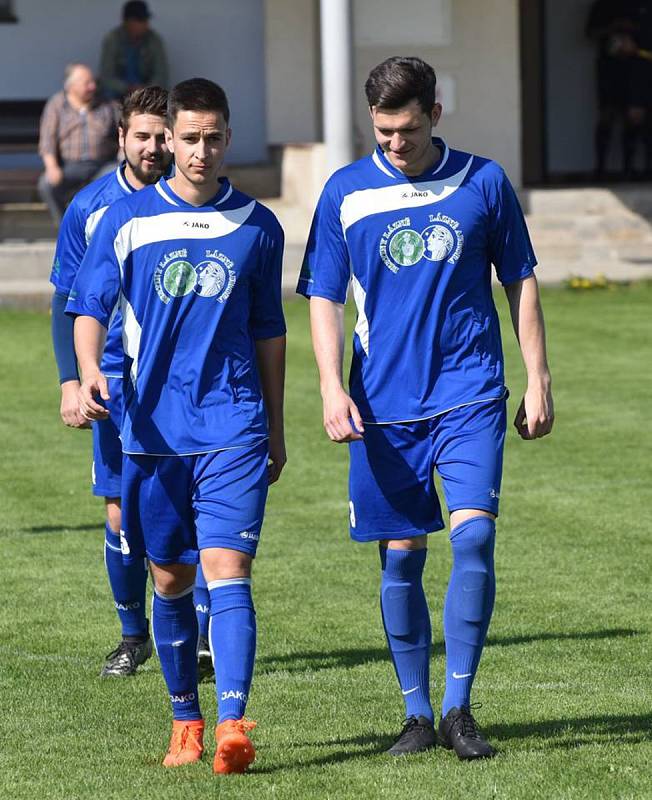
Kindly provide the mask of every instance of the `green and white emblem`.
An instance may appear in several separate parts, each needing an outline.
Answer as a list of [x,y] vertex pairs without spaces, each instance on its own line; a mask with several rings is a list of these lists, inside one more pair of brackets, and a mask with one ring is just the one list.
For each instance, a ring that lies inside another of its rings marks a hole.
[[163,286],[166,292],[173,297],[181,297],[190,293],[194,288],[197,281],[197,274],[193,266],[190,262],[183,260],[178,260],[169,264],[165,270],[163,278]]
[[417,232],[409,228],[397,231],[390,239],[388,245],[389,252],[392,259],[397,265],[405,267],[412,266],[422,259],[424,254],[425,246],[421,235]]

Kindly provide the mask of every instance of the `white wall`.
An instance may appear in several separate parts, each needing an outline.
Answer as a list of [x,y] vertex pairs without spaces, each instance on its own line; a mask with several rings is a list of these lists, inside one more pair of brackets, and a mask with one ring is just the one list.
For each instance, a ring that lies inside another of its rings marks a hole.
[[321,130],[319,27],[319,0],[265,0],[267,107],[267,127],[269,143],[314,142],[319,138]]
[[[359,42],[356,49],[356,106],[358,134],[366,151],[374,146],[363,87],[370,69],[391,55],[418,56],[429,62],[454,88],[455,111],[443,117],[437,131],[451,146],[493,158],[502,164],[513,182],[518,185],[521,181],[520,112],[520,83],[518,13],[518,0],[450,0],[452,15],[451,28],[451,43],[447,46],[422,45],[412,47],[387,45],[373,46]],[[423,0],[401,0],[401,10],[405,16],[417,20]],[[441,41],[441,33],[437,31],[434,41]]]
[[[149,0],[154,16],[151,24],[165,40],[170,63],[172,84],[190,77],[201,76],[217,81],[225,88],[230,101],[234,134],[229,160],[234,164],[266,160],[266,142],[264,35],[264,17],[263,0],[189,0],[185,3],[174,0]],[[71,61],[82,61],[98,67],[102,36],[119,22],[123,0],[59,0],[51,4],[40,0],[17,0],[15,7],[19,23],[0,25],[0,99],[43,99],[60,89],[64,66]]]

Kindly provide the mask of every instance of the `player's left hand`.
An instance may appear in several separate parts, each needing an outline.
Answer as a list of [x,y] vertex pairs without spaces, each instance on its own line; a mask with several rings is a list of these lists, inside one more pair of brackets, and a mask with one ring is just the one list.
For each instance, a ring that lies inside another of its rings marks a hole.
[[109,415],[109,411],[106,406],[99,403],[98,399],[105,401],[110,400],[107,381],[105,376],[100,371],[84,377],[80,387],[78,396],[80,413],[83,418],[91,421],[108,419]]
[[269,442],[268,481],[270,485],[277,481],[287,461],[287,457],[283,432],[278,432],[270,431]]
[[523,440],[530,440],[542,437],[551,432],[554,420],[554,406],[549,381],[536,385],[529,385],[519,407],[513,424]]

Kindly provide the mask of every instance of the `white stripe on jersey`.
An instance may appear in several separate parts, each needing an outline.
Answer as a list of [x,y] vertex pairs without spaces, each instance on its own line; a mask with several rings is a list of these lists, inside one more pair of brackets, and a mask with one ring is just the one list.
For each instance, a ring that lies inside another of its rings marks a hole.
[[155,183],[155,187],[158,193],[170,204],[175,206],[179,205],[173,198],[169,197],[165,191],[161,187],[160,183]]
[[247,205],[227,211],[197,212],[182,210],[145,217],[135,217],[124,224],[118,231],[114,241],[114,250],[121,270],[128,255],[138,248],[149,244],[171,240],[206,239],[213,239],[231,234],[244,224],[255,208],[257,202],[253,200]]
[[86,245],[89,245],[95,230],[101,219],[109,206],[107,204],[93,212],[87,217],[84,230]]
[[421,181],[414,183],[401,183],[379,188],[360,190],[345,196],[340,207],[340,220],[344,231],[353,224],[366,217],[376,214],[394,210],[399,211],[403,209],[426,206],[442,201],[451,195],[459,188],[467,174],[473,160],[472,155],[464,167],[456,174],[438,181]]
[[[117,168],[115,175],[120,186],[126,194],[134,193],[134,190],[127,182],[124,178],[122,171],[123,164]],[[126,166],[126,161],[122,163]]]
[[376,166],[385,174],[391,178],[396,180],[397,176],[392,173],[383,162],[383,160],[375,149],[372,155],[372,159]]
[[136,318],[134,310],[122,292],[119,301],[122,314],[122,338],[124,353],[133,360],[130,372],[132,383],[135,387],[137,377],[138,365],[138,358],[142,329]]
[[366,297],[366,292],[353,274],[351,280],[352,291],[358,314],[354,332],[358,337],[362,347],[367,356],[369,355],[369,325],[364,308]]

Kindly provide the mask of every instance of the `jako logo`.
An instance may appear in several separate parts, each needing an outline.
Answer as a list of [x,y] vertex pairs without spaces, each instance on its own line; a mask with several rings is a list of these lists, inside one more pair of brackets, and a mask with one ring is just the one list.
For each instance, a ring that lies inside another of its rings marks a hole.
[[210,610],[208,606],[200,604],[195,605],[195,610],[201,613],[203,613],[208,614]]
[[230,699],[241,700],[239,701],[246,702],[247,700],[247,696],[244,692],[231,690],[221,692],[221,699],[222,701]]
[[239,534],[241,538],[250,540],[257,541],[260,539],[259,534],[245,530]]
[[208,223],[196,222],[189,222],[187,221],[183,223],[183,225],[189,227],[194,228],[209,229],[210,225]]
[[140,608],[141,605],[139,601],[136,601],[132,603],[125,604],[114,602],[115,608],[119,611],[127,611],[136,609]]
[[175,695],[171,694],[169,695],[171,703],[180,703],[191,702],[196,699],[196,694],[193,692],[181,695]]

